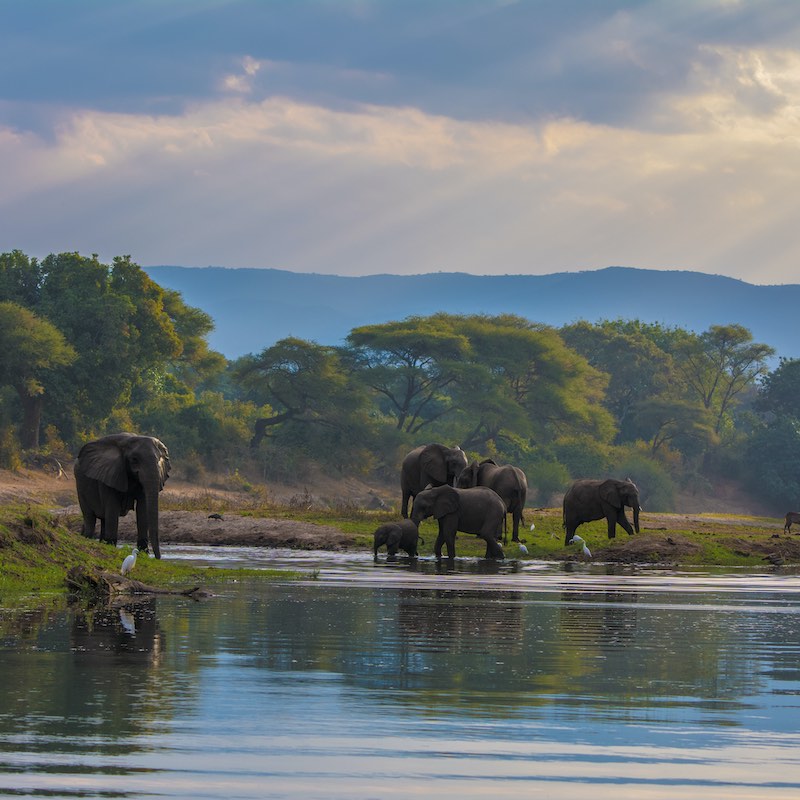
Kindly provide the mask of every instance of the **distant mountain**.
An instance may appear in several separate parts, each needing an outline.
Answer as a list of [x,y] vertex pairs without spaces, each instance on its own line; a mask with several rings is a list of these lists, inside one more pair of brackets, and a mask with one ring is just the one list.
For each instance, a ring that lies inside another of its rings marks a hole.
[[516,314],[531,320],[557,326],[583,319],[594,322],[604,319],[637,319],[701,332],[715,324],[740,323],[749,329],[756,340],[774,346],[779,356],[800,358],[800,338],[794,330],[794,310],[800,307],[800,285],[760,286],[721,276],[685,271],[661,271],[616,267],[592,271],[534,276],[518,275],[480,276],[458,273],[438,273],[407,276],[387,275],[348,277],[298,273],[272,269],[242,269],[211,267],[154,266],[145,269],[160,286],[179,291],[189,305],[201,308],[214,319],[216,328],[209,338],[211,346],[231,359],[257,352],[290,335],[328,345],[339,345],[354,327],[443,311],[461,314]]

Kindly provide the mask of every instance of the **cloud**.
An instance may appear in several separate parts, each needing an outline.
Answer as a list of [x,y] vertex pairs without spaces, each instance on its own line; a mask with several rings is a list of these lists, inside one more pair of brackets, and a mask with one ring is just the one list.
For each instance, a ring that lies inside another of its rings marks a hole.
[[240,61],[241,72],[227,75],[222,78],[222,87],[224,91],[242,94],[250,94],[253,90],[253,80],[260,70],[262,66],[262,62],[250,56],[246,56]]
[[[671,130],[644,130],[559,116],[518,123],[458,119],[413,108],[366,104],[344,110],[277,96],[255,101],[243,93],[191,105],[180,114],[150,115],[84,111],[64,116],[51,139],[0,128],[0,234],[3,242],[35,255],[71,249],[111,256],[129,252],[139,263],[214,264],[274,267],[341,274],[400,273],[457,270],[484,274],[518,272],[538,273],[621,264],[657,268],[697,269],[752,279],[756,258],[761,281],[796,281],[792,197],[800,177],[796,138],[800,100],[800,62],[794,53],[716,47],[698,61],[689,92],[662,94],[656,113],[674,122]],[[242,59],[240,78],[255,77],[262,67],[256,60]]]

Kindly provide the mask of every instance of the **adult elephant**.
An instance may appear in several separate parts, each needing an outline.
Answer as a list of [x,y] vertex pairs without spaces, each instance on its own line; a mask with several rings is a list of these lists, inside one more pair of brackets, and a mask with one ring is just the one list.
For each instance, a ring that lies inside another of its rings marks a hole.
[[83,445],[74,466],[78,498],[84,521],[83,536],[94,538],[97,518],[101,521],[99,540],[117,544],[119,518],[135,508],[137,529],[137,547],[139,551],[148,551],[148,538],[156,558],[160,558],[158,515],[159,507],[159,494],[168,478],[170,463],[167,448],[158,438],[127,433],[119,433],[106,436]]
[[441,558],[442,546],[446,544],[448,558],[455,558],[455,539],[457,531],[473,534],[483,538],[486,543],[486,558],[505,558],[499,542],[506,511],[502,499],[492,490],[487,487],[479,487],[464,489],[444,485],[421,491],[415,498],[411,518],[417,526],[425,519],[432,516],[438,521],[439,530],[434,549],[437,558]]
[[565,530],[565,546],[572,539],[578,526],[583,523],[606,518],[608,525],[608,538],[614,538],[617,524],[624,528],[630,536],[634,531],[625,514],[625,505],[633,508],[633,526],[639,534],[639,516],[640,506],[638,489],[630,478],[624,481],[612,479],[599,480],[584,479],[573,482],[565,495],[563,502],[563,523]]
[[435,443],[417,447],[406,455],[401,465],[401,484],[402,496],[401,513],[403,518],[408,518],[408,500],[414,498],[428,486],[437,487],[447,484],[454,486],[457,478],[467,465],[467,457],[460,447],[448,447],[442,444]]
[[511,465],[499,466],[491,459],[485,459],[479,463],[475,461],[471,462],[462,472],[457,481],[457,486],[461,488],[469,488],[479,486],[485,486],[494,490],[502,499],[506,508],[506,513],[511,513],[513,522],[512,535],[512,541],[519,542],[519,529],[520,523],[525,524],[523,514],[527,496],[528,485],[525,473],[518,467]]

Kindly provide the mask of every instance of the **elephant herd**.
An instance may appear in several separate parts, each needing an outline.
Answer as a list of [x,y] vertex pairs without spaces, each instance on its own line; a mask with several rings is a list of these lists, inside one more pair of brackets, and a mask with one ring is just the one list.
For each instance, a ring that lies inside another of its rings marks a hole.
[[[417,447],[405,456],[401,468],[401,521],[380,526],[373,534],[375,559],[379,548],[385,546],[390,557],[402,550],[412,557],[417,555],[420,522],[432,516],[438,522],[438,533],[433,550],[439,559],[445,547],[449,558],[455,558],[455,539],[458,531],[478,536],[486,541],[486,558],[504,558],[501,544],[508,514],[512,515],[512,541],[518,542],[528,488],[526,476],[520,468],[510,465],[500,466],[490,459],[470,463],[462,449],[433,443]],[[159,495],[169,475],[170,463],[167,447],[155,437],[118,432],[83,445],[74,464],[77,493],[83,519],[83,535],[94,537],[96,524],[100,519],[100,540],[116,544],[119,518],[135,508],[138,551],[146,552],[150,544],[155,558],[160,558],[158,513]],[[569,543],[579,525],[606,517],[609,538],[614,537],[617,523],[629,534],[639,531],[639,494],[632,480],[577,480],[565,494],[563,508],[565,544]],[[625,516],[625,505],[633,508],[633,529]]]
[[[440,559],[445,546],[448,558],[455,557],[455,538],[458,531],[476,535],[486,542],[485,558],[503,558],[504,554],[499,542],[505,529],[507,513],[512,515],[512,541],[519,542],[519,527],[524,523],[523,514],[528,488],[526,476],[520,468],[510,465],[500,466],[490,459],[469,463],[465,454],[459,447],[450,447],[440,444],[428,444],[416,448],[406,455],[401,466],[401,522],[381,526],[374,533],[374,558],[381,546],[386,545],[388,555],[393,556],[401,549],[414,558],[417,554],[419,523],[432,516],[438,523],[438,534],[434,547],[435,556]],[[607,480],[579,480],[573,483],[564,497],[563,518],[566,546],[572,539],[579,524],[604,518],[608,521],[608,538],[614,538],[618,524],[629,534],[639,531],[639,491],[632,481]],[[625,516],[625,506],[633,508],[633,528]],[[409,522],[408,501],[413,503]]]

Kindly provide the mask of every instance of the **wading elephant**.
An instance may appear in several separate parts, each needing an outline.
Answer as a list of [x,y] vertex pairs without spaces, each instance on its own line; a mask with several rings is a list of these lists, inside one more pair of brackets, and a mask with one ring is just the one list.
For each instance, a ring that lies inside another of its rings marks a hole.
[[624,481],[612,479],[601,480],[583,479],[574,482],[565,495],[563,503],[563,523],[565,530],[565,546],[572,539],[578,526],[583,523],[606,518],[608,525],[608,538],[615,537],[617,523],[624,528],[628,534],[632,535],[634,531],[626,518],[624,509],[626,505],[633,509],[633,520],[635,531],[639,533],[639,515],[640,507],[638,489],[630,479]]
[[78,498],[84,521],[83,535],[91,538],[95,535],[96,519],[101,519],[100,540],[117,544],[119,518],[135,507],[137,530],[137,549],[147,552],[149,538],[155,557],[160,559],[158,515],[159,505],[159,493],[168,477],[170,464],[167,449],[158,438],[119,432],[85,444],[80,450],[74,468]]
[[386,545],[387,555],[391,557],[396,555],[398,550],[402,550],[414,559],[418,554],[418,542],[420,538],[417,525],[411,519],[404,519],[400,521],[382,525],[374,531],[374,557],[376,561],[378,550],[381,546]]
[[402,496],[401,513],[403,518],[409,518],[408,507],[409,499],[415,497],[428,486],[436,487],[447,484],[454,486],[457,477],[467,465],[467,457],[459,447],[451,448],[441,444],[435,443],[417,447],[406,455],[402,463],[401,472],[401,484]]
[[800,512],[793,512],[789,511],[785,516],[784,533],[790,533],[792,524],[800,523]]
[[[499,466],[492,459],[487,459],[480,462],[473,461],[462,472],[457,481],[457,486],[461,488],[469,488],[477,486],[485,486],[494,490],[501,498],[505,505],[507,513],[512,514],[513,525],[512,532],[512,540],[518,543],[520,521],[524,526],[523,512],[526,501],[528,485],[525,473],[519,468],[511,465]],[[504,543],[506,540],[504,525]]]
[[441,558],[442,546],[446,544],[448,558],[455,558],[455,539],[457,531],[477,535],[486,541],[486,558],[504,558],[503,550],[499,543],[506,511],[502,499],[492,490],[486,487],[460,489],[445,485],[422,491],[415,497],[411,518],[417,526],[425,519],[432,516],[438,521],[439,530],[434,549],[437,558]]

